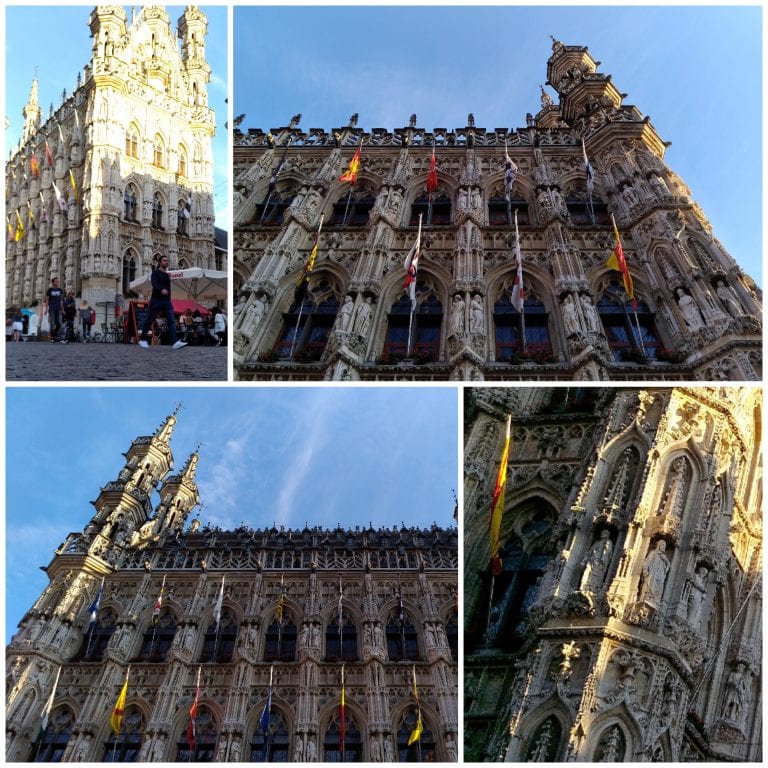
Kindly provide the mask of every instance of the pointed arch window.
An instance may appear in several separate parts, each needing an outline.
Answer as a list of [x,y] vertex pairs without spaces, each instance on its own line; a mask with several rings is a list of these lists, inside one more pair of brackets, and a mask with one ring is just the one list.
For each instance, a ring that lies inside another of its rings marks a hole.
[[310,287],[304,296],[300,298],[300,303],[294,303],[288,312],[283,315],[283,328],[274,349],[280,359],[294,359],[300,362],[316,362],[320,360],[324,352],[339,309],[339,301],[329,280],[320,280]]
[[296,197],[297,191],[296,187],[288,187],[282,186],[273,190],[271,194],[267,194],[262,202],[257,205],[255,211],[254,216],[251,223],[262,226],[281,226],[284,222],[285,213],[291,205]]
[[178,175],[185,177],[187,176],[187,154],[186,150],[183,145],[179,145],[178,150]]
[[439,360],[442,322],[443,322],[443,307],[432,286],[423,281],[417,281],[416,290],[417,304],[411,324],[411,299],[405,294],[393,304],[388,315],[388,326],[383,350],[385,358],[395,361],[405,359],[408,348],[409,325],[411,337],[410,355],[429,361]]
[[177,628],[173,614],[166,611],[159,616],[157,623],[151,623],[144,635],[141,648],[135,660],[144,662],[157,663],[166,661],[168,652],[172,644]]
[[331,226],[342,227],[363,227],[367,225],[370,213],[375,203],[375,196],[372,190],[366,186],[356,190],[354,188],[350,197],[349,190],[334,204],[331,221]]
[[163,229],[163,215],[164,209],[162,197],[158,191],[154,196],[152,210],[152,221],[151,226],[156,229]]
[[[430,226],[445,226],[451,224],[452,201],[449,195],[439,190],[433,195]],[[429,213],[429,197],[425,194],[415,199],[412,205],[409,226],[417,227],[419,222],[419,216],[422,215],[422,226],[426,226],[428,221]]]
[[290,662],[295,661],[296,655],[297,629],[291,618],[280,622],[276,617],[266,631],[264,661],[279,661]]
[[412,661],[419,660],[418,633],[409,615],[404,612],[402,622],[399,616],[399,611],[395,610],[390,615],[386,627],[386,636],[389,661]]
[[75,719],[74,714],[67,708],[55,710],[49,720],[48,725],[41,738],[33,745],[30,762],[61,762],[64,753],[71,735]]
[[501,190],[496,190],[488,200],[488,213],[489,225],[493,227],[507,227],[514,228],[515,211],[517,214],[518,225],[523,226],[530,224],[529,208],[526,200],[513,192],[510,201],[509,215],[508,215],[506,198]]
[[618,723],[604,730],[599,739],[593,758],[593,762],[608,762],[612,763],[624,761],[626,752],[626,739],[622,730]]
[[165,168],[165,146],[162,137],[158,134],[156,134],[153,143],[153,165],[159,168]]
[[217,725],[212,713],[204,706],[200,706],[195,722],[195,736],[193,745],[187,742],[187,729],[189,722],[188,714],[177,745],[177,751],[176,762],[213,762],[215,757],[215,751],[217,739]]
[[514,362],[522,358],[531,359],[542,362],[551,362],[553,353],[549,329],[549,315],[543,302],[532,292],[526,291],[523,309],[525,325],[525,345],[523,345],[523,324],[519,313],[512,304],[510,297],[512,285],[511,278],[502,289],[501,295],[494,305],[494,315],[496,358],[497,362]]
[[422,713],[422,729],[421,737],[412,744],[408,745],[411,735],[417,726],[418,714],[415,706],[404,715],[397,733],[398,762],[437,762],[435,741],[431,730],[425,721]]
[[289,747],[290,743],[288,727],[283,716],[278,710],[272,709],[270,713],[270,721],[266,734],[258,723],[251,738],[250,746],[251,750],[250,762],[290,762]]
[[103,658],[110,640],[116,629],[116,615],[112,610],[108,609],[99,612],[98,618],[92,630],[90,629],[86,632],[81,651],[81,660],[86,662],[99,661]]
[[213,621],[209,626],[205,634],[200,660],[201,663],[228,663],[232,661],[238,630],[238,626],[232,613],[228,610],[223,610],[220,622]]
[[[601,226],[610,225],[611,221],[607,206],[600,198],[593,195],[591,208],[586,190],[581,190],[569,193],[565,200],[567,209],[570,216],[571,224],[577,226]],[[594,214],[594,223],[592,218]]]
[[124,194],[124,219],[129,222],[133,222],[137,221],[137,198],[136,189],[133,184],[128,184],[125,189]]
[[631,303],[626,297],[622,286],[612,281],[596,305],[614,362],[622,362],[652,360],[657,360],[661,346],[655,327],[654,316],[645,302],[638,298],[636,317]]
[[323,758],[325,762],[347,762],[363,762],[363,755],[362,738],[354,716],[350,714],[348,706],[346,710],[345,725],[344,752],[342,757],[340,720],[337,706],[337,712],[326,731],[323,742]]
[[524,762],[557,762],[559,754],[562,735],[562,724],[553,714],[546,719],[537,727],[528,743]]
[[136,762],[141,748],[144,729],[143,717],[139,709],[129,708],[123,719],[118,738],[111,732],[109,738],[105,743],[103,756],[101,762]]
[[342,619],[343,623],[340,630],[337,616],[333,618],[326,628],[326,661],[342,661],[349,662],[358,660],[357,643],[357,629],[348,616]]
[[125,154],[129,157],[138,159],[139,155],[139,136],[137,128],[132,124],[127,130],[125,136]]
[[458,662],[458,617],[456,612],[453,612],[446,625],[445,628],[448,644],[450,649],[451,657],[454,662]]
[[130,290],[130,283],[136,279],[136,261],[132,253],[128,252],[123,258],[122,275],[122,291],[123,295],[127,295]]

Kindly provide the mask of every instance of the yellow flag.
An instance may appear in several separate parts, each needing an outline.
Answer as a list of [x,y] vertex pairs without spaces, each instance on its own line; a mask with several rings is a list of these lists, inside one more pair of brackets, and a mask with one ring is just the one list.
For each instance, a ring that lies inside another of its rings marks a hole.
[[73,193],[74,198],[76,202],[79,202],[78,189],[76,183],[74,174],[71,168],[69,170],[71,185]]
[[25,233],[22,221],[18,210],[16,210],[16,217],[17,221],[14,238],[16,242],[20,241],[24,236]]
[[124,713],[127,694],[128,682],[128,676],[126,673],[126,678],[111,715],[110,720],[110,725],[117,738],[120,732]]
[[410,735],[408,742],[408,746],[411,746],[416,741],[420,740],[423,730],[423,723],[419,712],[416,726]]

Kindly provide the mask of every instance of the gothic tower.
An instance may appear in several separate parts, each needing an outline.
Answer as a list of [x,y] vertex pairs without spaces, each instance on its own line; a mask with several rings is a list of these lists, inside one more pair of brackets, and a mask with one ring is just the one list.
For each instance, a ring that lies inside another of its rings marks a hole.
[[[759,761],[761,757],[761,639],[762,501],[761,390],[706,388],[637,391],[625,389],[469,390],[465,452],[465,759],[476,761]],[[501,536],[501,570],[491,574],[488,528],[490,498],[497,472],[507,412],[513,415]]]

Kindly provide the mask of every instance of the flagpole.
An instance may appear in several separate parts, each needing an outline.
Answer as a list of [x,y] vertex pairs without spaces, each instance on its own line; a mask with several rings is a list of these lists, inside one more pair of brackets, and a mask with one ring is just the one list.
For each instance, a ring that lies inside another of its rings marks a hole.
[[[521,338],[523,354],[527,354],[526,333],[525,325],[524,302],[524,294],[522,297],[522,305],[519,313],[521,322],[522,334]],[[522,270],[520,253],[520,249],[518,225],[517,210],[515,208],[514,224],[515,222],[516,250],[516,270]]]
[[272,191],[269,191],[260,217],[259,224],[263,223],[272,195]]
[[[642,334],[639,322],[639,318],[637,312],[637,303],[635,298],[627,293],[627,298],[631,301],[638,334],[637,339],[644,359],[646,354],[642,338]],[[617,242],[617,246],[624,254],[619,237],[618,230],[613,212],[611,218]],[[626,290],[629,278],[622,272],[623,282]],[[629,269],[625,257],[623,263],[628,275]],[[630,325],[631,328],[631,320]]]
[[340,743],[341,751],[341,763],[345,762],[345,739],[346,735],[345,720],[346,719],[344,695],[344,664],[342,664],[341,673],[342,691],[341,714],[341,723],[342,727]]
[[[416,302],[412,298],[409,319],[409,325],[407,345],[406,358],[409,358],[410,354],[412,333],[413,318]],[[420,238],[422,223],[422,214],[419,214],[419,220],[417,238],[418,247],[420,248]],[[417,276],[414,273],[414,282]],[[414,297],[415,295],[415,284],[414,286]]]
[[[113,749],[112,762],[115,762],[116,749],[119,738],[120,732],[122,728],[122,715],[119,721],[119,726],[117,734],[115,734],[114,738]],[[126,686],[128,681],[130,672],[130,664],[126,671],[126,675],[125,682]]]
[[[293,359],[294,350],[296,341],[299,331],[299,327],[303,311],[304,296],[302,295],[299,314],[298,316],[294,334],[291,344],[289,359]],[[319,246],[319,240],[324,218],[324,214],[321,214],[315,241],[315,245]],[[308,285],[309,277],[309,270],[305,269],[305,273],[300,280],[306,280]]]
[[[282,637],[283,615],[283,604],[284,574],[281,574],[281,587],[280,596],[278,604],[280,614],[278,618],[278,658],[282,659]],[[271,685],[271,677],[270,675],[270,687]]]
[[47,727],[49,711],[47,711],[49,703],[52,710],[53,701],[55,697],[55,693],[57,689],[58,683],[63,666],[59,666],[52,690],[47,701],[43,711],[45,718],[46,727],[44,730],[42,727],[38,738],[37,748],[35,754],[35,763],[37,761]]
[[[92,638],[92,633],[96,623],[96,617],[94,616],[91,621],[89,625],[89,629],[85,655],[85,659],[87,662],[90,649]],[[104,582],[104,578],[103,576],[101,583],[99,591],[97,594],[96,603],[96,613],[98,613],[98,604],[100,601],[100,597],[103,590]]]
[[223,596],[223,590],[225,577],[222,575],[222,580],[220,596],[217,599],[216,609],[218,613],[217,622],[213,654],[212,662],[216,663],[217,659],[216,655],[220,632],[221,616],[221,607],[219,601]]
[[495,575],[492,569],[491,575],[491,579],[489,595],[488,609],[486,626],[485,639],[486,648],[489,646],[490,636],[489,638],[491,620],[495,580]]

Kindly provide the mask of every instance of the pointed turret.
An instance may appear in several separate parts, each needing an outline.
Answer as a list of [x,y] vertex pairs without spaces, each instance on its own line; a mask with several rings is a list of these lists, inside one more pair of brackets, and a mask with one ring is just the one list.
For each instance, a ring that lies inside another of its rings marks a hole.
[[37,131],[40,125],[42,113],[39,105],[38,92],[38,81],[36,77],[32,81],[28,100],[23,109],[24,123],[22,138],[22,143],[28,141]]

